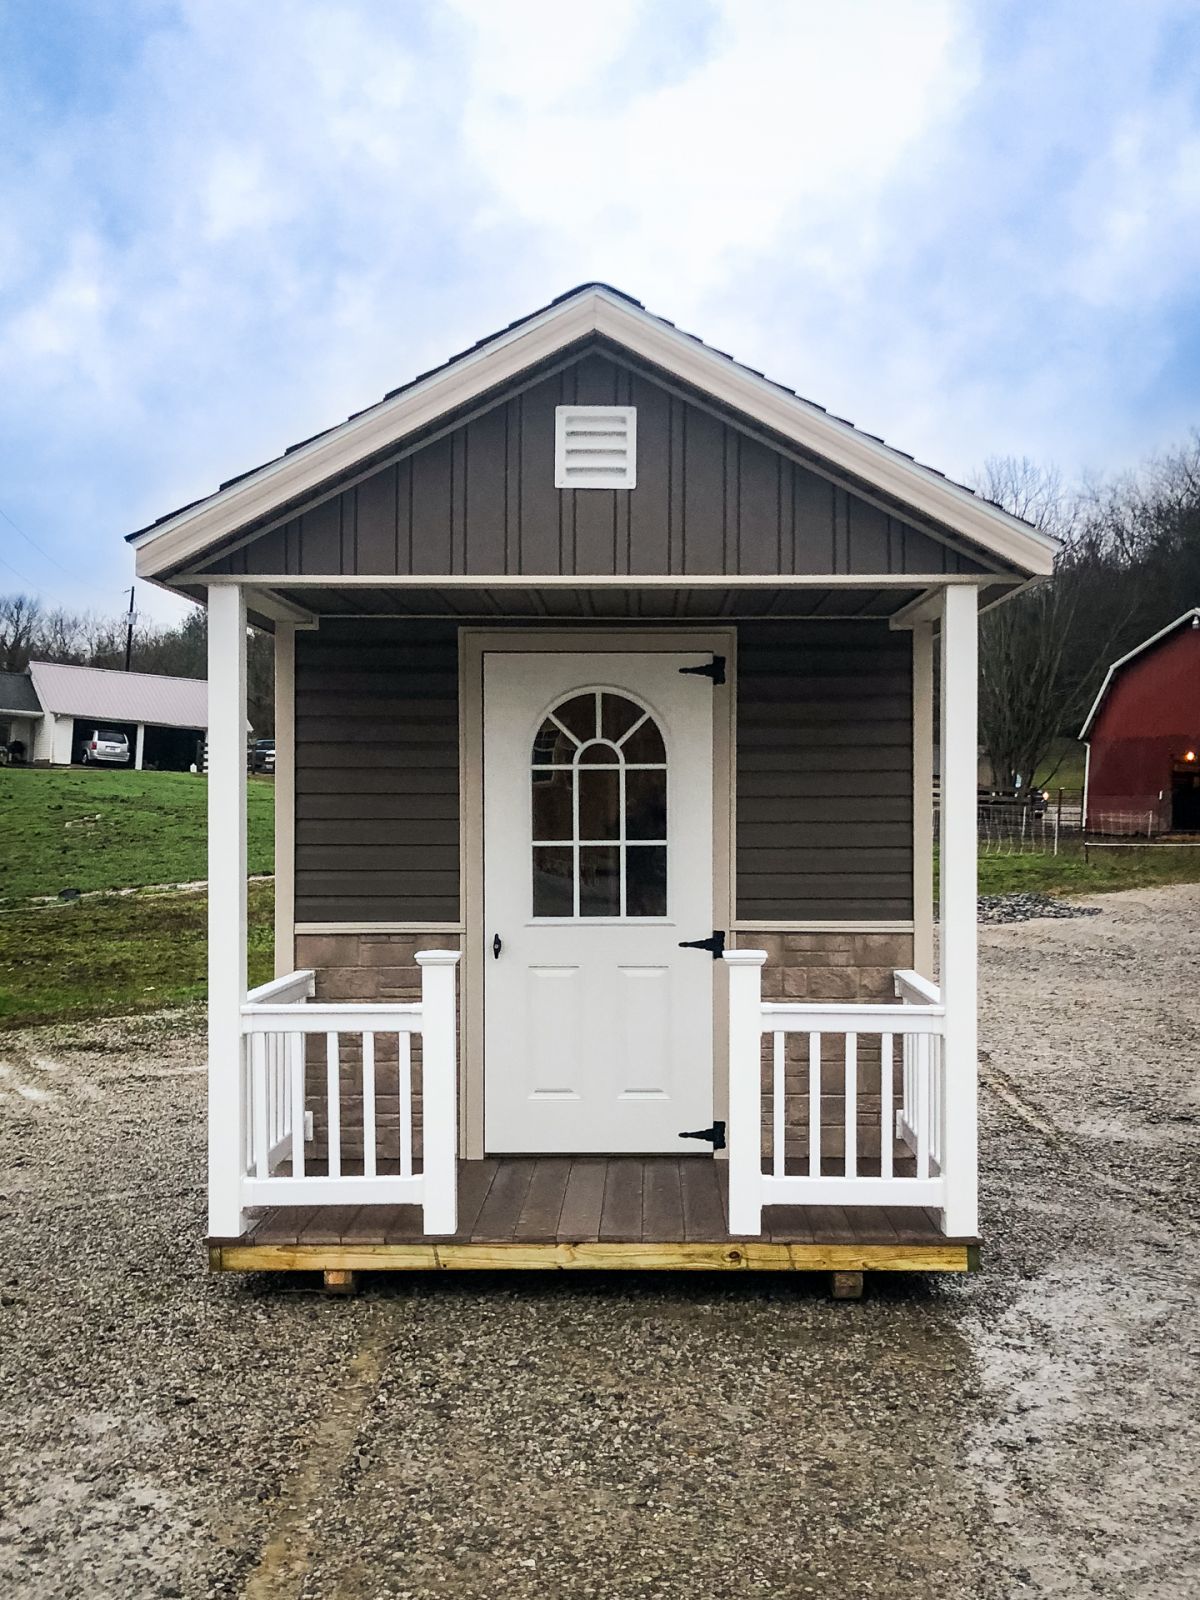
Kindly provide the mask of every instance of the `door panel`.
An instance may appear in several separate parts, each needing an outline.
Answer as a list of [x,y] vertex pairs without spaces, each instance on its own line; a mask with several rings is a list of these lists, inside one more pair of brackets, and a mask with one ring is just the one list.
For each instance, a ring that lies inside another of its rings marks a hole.
[[679,949],[680,940],[707,936],[712,927],[712,684],[704,677],[680,676],[679,667],[701,664],[699,653],[495,653],[484,657],[485,1146],[492,1153],[693,1153],[677,1135],[712,1119],[712,958],[707,952]]

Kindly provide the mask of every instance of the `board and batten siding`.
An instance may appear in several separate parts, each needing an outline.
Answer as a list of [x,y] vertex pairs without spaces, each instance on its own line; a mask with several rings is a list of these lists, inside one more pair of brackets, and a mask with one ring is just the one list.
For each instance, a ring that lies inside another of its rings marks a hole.
[[738,632],[736,815],[736,909],[739,923],[862,920],[906,921],[912,917],[913,813],[911,635],[889,630],[885,622],[742,624]]
[[[397,446],[396,459],[366,471],[204,565],[208,573],[364,576],[669,576],[839,574],[977,574],[989,570],[962,540],[936,538],[812,468],[730,416],[720,415],[609,350],[592,349],[423,444]],[[558,490],[554,482],[554,409],[561,404],[617,404],[637,408],[637,486],[632,490]]]
[[[904,921],[912,917],[911,637],[877,622],[812,622],[739,624],[736,798],[736,909],[739,922]],[[298,923],[459,923],[459,766],[457,625],[454,621],[326,621],[318,631],[296,635],[296,916]]]
[[318,631],[296,635],[295,698],[296,831],[295,840],[296,922],[450,922],[459,921],[459,766],[457,626],[452,622],[378,621],[366,625],[326,620]]

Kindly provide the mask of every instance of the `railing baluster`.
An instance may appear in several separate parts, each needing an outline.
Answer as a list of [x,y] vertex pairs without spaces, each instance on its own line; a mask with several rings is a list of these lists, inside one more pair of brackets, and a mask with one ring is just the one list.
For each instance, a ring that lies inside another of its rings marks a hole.
[[376,1174],[376,1115],[375,1092],[375,1035],[366,1031],[362,1036],[362,1075],[364,1162],[363,1168],[364,1176],[373,1178]]
[[893,1072],[893,1034],[885,1033],[880,1036],[880,1094],[881,1178],[888,1179],[893,1178],[893,1146],[895,1134],[893,1101],[894,1095]]
[[266,1071],[265,1048],[267,1035],[253,1035],[250,1039],[249,1066],[251,1085],[251,1115],[250,1120],[253,1140],[255,1176],[261,1178],[268,1176],[269,1129],[266,1106]]
[[305,1175],[304,1135],[305,1129],[305,1098],[306,1058],[305,1035],[291,1035],[295,1048],[291,1074],[291,1141],[292,1175],[299,1178]]
[[[399,1148],[401,1177],[412,1176],[413,1166],[412,1086],[411,1069],[411,1042],[408,1033],[398,1035]],[[424,1060],[424,1039],[422,1056]]]
[[279,1036],[275,1034],[264,1035],[266,1056],[265,1075],[265,1107],[266,1139],[268,1150],[268,1171],[270,1165],[269,1152],[276,1142],[277,1136],[276,1126],[277,1118],[277,1068]]
[[857,1176],[857,1034],[847,1033],[845,1037],[845,1076],[844,1107],[845,1177],[850,1178]]
[[809,1032],[809,1176],[820,1176],[821,1172],[821,1033]]
[[780,1030],[773,1033],[773,1095],[772,1104],[773,1126],[773,1174],[781,1178],[786,1173],[785,1087],[786,1057],[786,1034]]
[[927,1034],[918,1038],[916,1057],[916,1107],[915,1130],[917,1150],[917,1177],[922,1180],[929,1177],[930,1132],[929,1109],[929,1084],[931,1059],[930,1038]]
[[326,1034],[327,1052],[327,1115],[328,1137],[328,1176],[335,1178],[341,1176],[340,1091],[340,1071],[339,1036],[335,1031]]

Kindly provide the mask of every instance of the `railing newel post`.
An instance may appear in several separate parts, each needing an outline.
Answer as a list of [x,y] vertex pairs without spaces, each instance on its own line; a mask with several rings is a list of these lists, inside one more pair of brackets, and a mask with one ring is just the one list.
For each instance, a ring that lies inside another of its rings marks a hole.
[[434,950],[417,952],[414,958],[421,969],[422,1094],[423,1128],[422,1194],[424,1231],[427,1235],[452,1235],[457,1229],[457,1120],[455,968],[461,958],[458,951]]
[[726,950],[723,957],[729,972],[729,1225],[733,1235],[759,1235],[762,1230],[762,1050],[763,1016],[760,978],[767,952],[754,950]]

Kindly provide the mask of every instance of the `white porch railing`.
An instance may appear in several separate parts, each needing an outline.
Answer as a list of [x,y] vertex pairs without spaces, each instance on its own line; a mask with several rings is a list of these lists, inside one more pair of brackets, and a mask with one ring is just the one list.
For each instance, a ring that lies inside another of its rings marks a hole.
[[[914,972],[897,972],[894,983],[900,1004],[802,1004],[764,1002],[761,997],[762,951],[728,951],[730,982],[729,1186],[730,1228],[733,1234],[760,1234],[763,1205],[945,1206],[945,1009],[938,989]],[[867,1083],[878,1088],[878,1109],[865,1124],[859,1114]],[[770,1084],[770,1118],[764,1122],[763,1077]],[[771,1041],[764,1071],[763,1035]],[[834,1068],[835,1088],[828,1086],[829,1067]]]
[[[415,954],[423,983],[419,1003],[312,1003],[313,972],[297,971],[250,992],[241,1010],[241,1073],[244,1143],[239,1206],[421,1204],[424,1233],[432,1235],[453,1234],[457,1225],[455,968],[458,952],[429,951]],[[316,1172],[306,1154],[307,1087],[320,1068],[314,1068],[307,1045],[313,1035],[325,1039],[324,1103],[327,1155]],[[385,1142],[377,1114],[377,1040],[389,1038],[396,1042],[396,1129]],[[361,1095],[352,1093],[362,1110],[362,1156],[348,1159],[342,1117],[346,1072],[361,1071]],[[421,1157],[418,1169],[415,1159],[412,1035],[421,1035]],[[350,1061],[347,1044],[359,1046],[358,1061]]]

